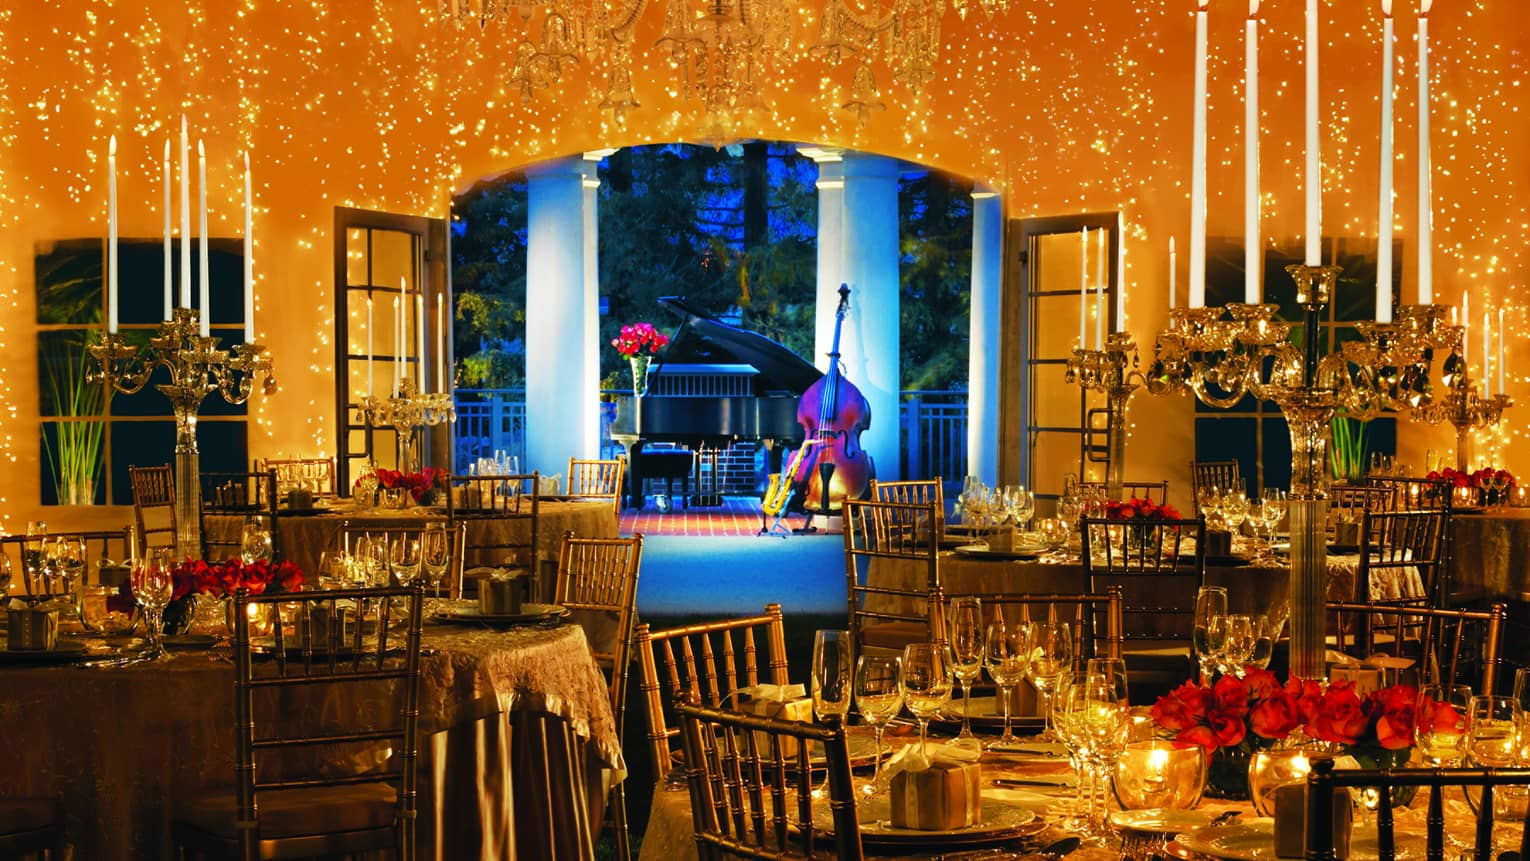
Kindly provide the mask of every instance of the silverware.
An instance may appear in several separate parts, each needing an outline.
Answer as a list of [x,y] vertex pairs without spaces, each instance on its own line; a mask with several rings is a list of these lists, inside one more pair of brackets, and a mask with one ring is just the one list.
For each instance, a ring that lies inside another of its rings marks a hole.
[[1080,844],[1080,837],[1065,837],[1033,853],[1021,857],[1022,861],[1055,861],[1069,854],[1078,848]]
[[1066,782],[1051,780],[1029,779],[996,778],[991,781],[993,785],[1001,787],[1035,787],[1061,789],[1071,788],[1071,784]]
[[1234,809],[1225,811],[1217,816],[1209,823],[1207,827],[1215,827],[1228,824],[1241,815],[1241,811]]

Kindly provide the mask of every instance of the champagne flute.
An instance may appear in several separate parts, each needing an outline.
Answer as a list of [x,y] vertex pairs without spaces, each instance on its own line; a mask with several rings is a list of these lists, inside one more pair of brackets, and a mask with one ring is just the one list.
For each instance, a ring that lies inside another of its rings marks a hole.
[[1420,688],[1415,724],[1415,741],[1424,760],[1434,767],[1451,767],[1459,765],[1465,755],[1468,724],[1468,711],[1472,698],[1471,688],[1465,685],[1431,684]]
[[[1030,660],[1025,674],[1041,697],[1041,713],[1049,720],[1050,715],[1051,695],[1055,691],[1059,675],[1073,664],[1073,647],[1069,623],[1056,621],[1034,621],[1027,624],[1030,647]],[[1049,722],[1040,738],[1050,741],[1057,740]]]
[[1215,623],[1221,637],[1213,635],[1213,639],[1220,639],[1220,648],[1218,654],[1218,664],[1223,673],[1231,672],[1241,679],[1246,671],[1246,666],[1256,647],[1257,635],[1252,616],[1245,614],[1229,614],[1218,619]]
[[[1061,678],[1055,717],[1079,765],[1081,794],[1086,793],[1086,810],[1081,831],[1088,846],[1104,846],[1109,836],[1104,823],[1104,806],[1097,802],[1097,793],[1104,776],[1112,771],[1125,749],[1130,724],[1127,704],[1118,692],[1116,683],[1107,676],[1087,672],[1072,675],[1064,673]],[[1084,790],[1086,774],[1090,788]]]
[[881,776],[882,737],[886,726],[901,710],[903,698],[900,657],[891,655],[862,655],[857,663],[854,685],[855,705],[865,722],[873,728],[875,749],[875,764],[872,779],[862,790],[867,795],[873,794]]
[[963,714],[962,727],[957,739],[976,739],[970,728],[970,694],[972,683],[981,676],[984,654],[984,634],[980,599],[974,596],[960,596],[955,599],[949,614],[950,644],[953,656],[953,672],[961,684],[963,695]]
[[927,745],[927,728],[929,721],[949,703],[952,689],[952,662],[946,647],[936,643],[914,643],[905,647],[902,658],[902,685],[905,701],[920,727],[920,753],[928,762]]
[[1251,617],[1254,628],[1254,635],[1253,646],[1246,663],[1261,669],[1267,669],[1273,654],[1273,647],[1279,632],[1273,629],[1277,623],[1270,614],[1259,614]]
[[[825,722],[842,722],[851,707],[853,695],[852,635],[846,630],[818,630],[815,634],[811,671],[811,694],[815,718]],[[823,784],[813,790],[816,798],[827,792],[828,776],[826,771]]]
[[148,660],[167,660],[171,657],[163,648],[163,612],[173,596],[173,581],[170,548],[155,548],[142,563],[131,571],[131,586],[135,600],[143,608],[149,643],[144,658]]
[[32,589],[46,588],[42,581],[44,568],[44,547],[47,531],[46,522],[37,520],[27,522],[26,537],[22,545],[22,561],[25,575]]
[[1002,736],[988,745],[991,749],[1017,744],[1020,740],[1013,734],[1011,719],[1011,692],[1026,676],[1032,652],[1029,626],[1021,624],[1009,625],[1001,618],[995,618],[986,631],[983,657],[985,666],[998,689],[998,695],[1002,702],[1004,720]]
[[1198,589],[1195,602],[1193,621],[1193,646],[1202,677],[1209,677],[1216,669],[1221,643],[1215,639],[1214,620],[1227,614],[1227,588],[1217,586],[1203,586]]
[[426,582],[432,589],[431,612],[435,610],[440,598],[440,587],[451,560],[450,542],[444,524],[435,523],[428,526],[422,534],[421,562],[426,576]]

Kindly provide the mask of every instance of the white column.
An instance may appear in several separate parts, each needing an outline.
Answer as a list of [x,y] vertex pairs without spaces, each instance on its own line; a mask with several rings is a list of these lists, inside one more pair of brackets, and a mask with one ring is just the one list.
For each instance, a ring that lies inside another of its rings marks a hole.
[[818,166],[817,277],[814,353],[810,360],[822,371],[827,371],[827,355],[832,345],[834,316],[823,312],[835,308],[838,300],[837,291],[842,282],[844,190],[843,150],[833,148],[800,147],[799,153],[814,159]]
[[[851,310],[842,330],[841,350],[846,378],[863,393],[870,405],[872,418],[868,431],[861,436],[863,446],[873,458],[878,479],[891,480],[901,478],[899,397],[900,383],[898,174],[899,161],[885,157],[851,153],[844,155],[844,171],[841,272],[843,281],[851,287]],[[820,305],[819,316],[832,315],[834,305]]]
[[526,320],[526,392],[527,430],[525,471],[538,470],[548,475],[566,472],[568,457],[593,457],[598,450],[597,388],[599,348],[596,335],[598,309],[593,290],[593,262],[593,195],[588,196],[588,218],[585,179],[593,179],[595,166],[576,156],[540,164],[528,170],[528,234]]
[[969,352],[968,452],[967,473],[991,485],[997,484],[997,449],[998,439],[1001,299],[1003,275],[1003,200],[995,191],[974,191],[973,196],[973,234],[971,260],[971,294]]

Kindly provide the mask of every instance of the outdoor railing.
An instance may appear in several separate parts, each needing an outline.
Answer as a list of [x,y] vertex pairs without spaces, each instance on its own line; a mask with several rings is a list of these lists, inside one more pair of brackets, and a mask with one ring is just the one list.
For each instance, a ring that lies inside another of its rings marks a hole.
[[[949,482],[959,482],[967,467],[967,392],[914,390],[901,392],[900,429],[903,476],[942,476]],[[524,459],[526,423],[524,389],[457,389],[457,420],[455,424],[455,470],[463,472],[480,457],[491,457],[498,451]],[[617,451],[608,434],[612,408],[602,408],[601,451],[606,457]],[[603,396],[626,394],[627,390],[602,391]]]

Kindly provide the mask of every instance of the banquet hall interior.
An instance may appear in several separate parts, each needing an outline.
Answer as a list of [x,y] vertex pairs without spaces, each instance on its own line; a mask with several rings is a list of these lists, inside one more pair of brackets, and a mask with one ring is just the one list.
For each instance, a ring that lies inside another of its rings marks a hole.
[[9,595],[0,658],[0,858],[1149,858],[1386,857],[1521,857],[1530,852],[1530,506],[1526,423],[1530,258],[1514,236],[1530,227],[1530,112],[1524,111],[1530,12],[1492,0],[887,0],[141,0],[37,0],[0,10],[0,459],[0,583]]

